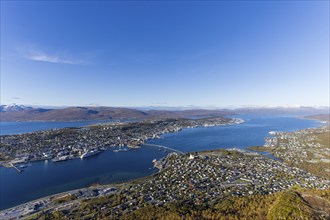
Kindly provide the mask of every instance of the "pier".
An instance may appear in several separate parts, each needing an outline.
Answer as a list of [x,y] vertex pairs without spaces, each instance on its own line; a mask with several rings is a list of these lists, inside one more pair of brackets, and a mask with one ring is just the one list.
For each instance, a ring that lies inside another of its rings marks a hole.
[[176,153],[183,154],[184,154],[184,152],[179,150],[168,147],[161,145],[152,144],[148,144],[144,143],[146,144],[142,144],[148,146],[152,146],[161,148],[176,152]]
[[10,165],[20,173],[21,172],[23,171],[21,170],[13,164],[11,163]]

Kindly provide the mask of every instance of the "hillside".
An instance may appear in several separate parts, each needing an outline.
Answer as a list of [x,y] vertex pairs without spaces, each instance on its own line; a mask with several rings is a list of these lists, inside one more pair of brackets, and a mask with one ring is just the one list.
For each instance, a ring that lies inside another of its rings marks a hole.
[[327,219],[329,216],[329,190],[294,189],[269,195],[255,195],[244,197],[228,197],[219,199],[212,207],[206,207],[187,204],[172,203],[163,208],[150,205],[137,210],[132,213],[123,215],[120,219],[130,220],[143,218],[144,219],[183,219],[180,217],[185,216],[185,219],[268,219],[270,220],[275,219]]
[[90,120],[129,119],[148,119],[171,118],[200,117],[211,117],[227,115],[234,113],[224,110],[203,110],[205,109],[189,110],[163,111],[164,110],[149,110],[145,111],[134,109],[128,108],[106,107],[71,107],[59,109],[46,109],[40,108],[24,107],[20,106],[15,108],[11,107],[10,108],[2,107],[0,114],[1,121],[77,121]]
[[261,107],[241,108],[235,109],[235,112],[239,114],[249,114],[270,115],[288,115],[301,116],[310,115],[325,114],[329,114],[329,107],[310,107],[306,106],[294,107],[284,107],[278,106],[280,107]]
[[147,113],[138,110],[122,108],[102,107],[68,107],[70,108],[58,109],[42,109],[38,108],[24,109],[20,111],[12,111],[0,112],[1,121],[67,121],[90,120],[96,120],[119,119],[137,119],[146,117]]
[[78,107],[56,108],[38,108],[13,104],[15,105],[0,105],[0,117],[1,121],[81,121],[85,120],[134,119],[148,119],[181,118],[191,118],[214,117],[230,115],[250,114],[267,115],[296,115],[294,116],[313,115],[307,118],[322,120],[329,120],[329,114],[324,114],[329,112],[329,109],[325,107],[323,108],[303,107],[293,108],[278,107],[248,108],[226,109],[175,109],[171,110],[157,109],[138,109],[118,107]]

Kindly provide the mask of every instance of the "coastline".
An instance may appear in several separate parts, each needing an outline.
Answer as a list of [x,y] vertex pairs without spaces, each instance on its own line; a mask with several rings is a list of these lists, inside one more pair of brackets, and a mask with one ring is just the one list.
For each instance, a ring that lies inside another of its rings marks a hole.
[[[101,200],[103,196],[118,195],[124,193],[129,189],[133,189],[141,184],[153,183],[153,178],[158,178],[162,179],[162,176],[169,172],[173,172],[173,161],[170,157],[180,158],[189,163],[205,163],[214,166],[218,165],[214,162],[208,162],[209,158],[221,157],[229,162],[236,158],[239,162],[242,158],[246,158],[245,161],[249,161],[248,157],[258,157],[254,159],[265,164],[262,167],[269,163],[262,162],[270,159],[263,158],[265,159],[259,158],[263,155],[250,155],[249,152],[243,152],[232,150],[219,149],[215,150],[208,150],[196,153],[187,153],[183,155],[175,154],[177,153],[170,154],[159,160],[163,162],[164,168],[153,174],[143,177],[119,183],[96,185],[92,185],[88,187],[67,191],[44,197],[31,201],[0,211],[0,219],[10,219],[14,217],[23,218],[30,218],[42,213],[72,209],[73,207],[75,209],[80,206],[82,201],[87,201],[91,199],[91,201],[99,201],[97,198]],[[251,190],[248,186],[254,186],[258,188],[260,181],[249,178],[241,177],[238,182],[223,182],[220,188],[226,188],[234,186],[247,187]],[[273,167],[277,169],[279,168],[279,164],[283,164],[280,166],[286,167],[283,163],[277,162],[273,162]],[[326,183],[320,178],[320,187]],[[84,197],[77,197],[77,195],[81,195],[82,193]],[[284,188],[281,190],[287,190],[291,188],[289,187],[288,189]],[[310,175],[303,172],[302,173],[304,175]],[[294,169],[295,171],[300,172],[298,169]],[[268,173],[268,168],[264,171]],[[232,165],[227,164],[228,168]],[[93,191],[95,194],[90,195]],[[273,194],[279,190],[275,190]],[[232,173],[230,170],[228,173]]]
[[[158,170],[158,171],[149,175],[125,181],[120,181],[112,183],[106,184],[93,183],[89,186],[66,191],[50,195],[43,197],[30,201],[8,208],[1,210],[0,211],[0,219],[3,219],[3,218],[5,214],[9,212],[13,212],[16,216],[17,212],[17,209],[26,210],[26,207],[31,207],[35,204],[46,201],[45,206],[50,204],[51,200],[53,200],[70,195],[74,194],[77,192],[81,191],[85,191],[102,190],[108,188],[113,188],[117,189],[113,193],[117,193],[125,186],[127,186],[131,184],[137,184],[141,182],[143,182],[154,177],[158,175],[163,170]],[[31,211],[28,215],[30,216],[38,213],[41,212],[47,211],[47,209],[51,207],[45,207],[44,209],[35,211]],[[87,199],[99,197],[97,196],[93,197],[87,197],[89,198]],[[79,201],[86,198],[81,198],[83,199],[81,199],[75,201]],[[5,219],[10,219],[10,217],[6,217]],[[26,217],[28,216],[24,216],[22,217]]]
[[[24,217],[24,210],[29,209],[29,207],[33,207],[35,205],[33,204],[38,204],[43,203],[45,207],[45,208],[41,210],[31,211],[27,214],[30,215],[35,214],[40,211],[45,211],[50,207],[46,207],[54,200],[59,199],[68,195],[71,195],[76,193],[80,191],[86,191],[101,190],[103,189],[112,187],[113,188],[120,188],[121,185],[126,183],[121,183],[115,184],[117,183],[111,183],[113,184],[96,185],[96,186],[92,185],[88,187],[81,188],[67,191],[58,193],[43,197],[30,201],[23,203],[13,207],[2,210],[0,210],[0,219],[3,219],[7,213],[12,212],[15,214],[17,214],[18,209],[21,209],[21,211],[23,215],[22,217]],[[6,217],[6,219],[10,219],[10,215],[9,217]],[[78,201],[81,200],[80,198]]]
[[[212,124],[207,124],[207,123],[200,125],[181,127],[177,129],[170,131],[166,130],[166,129],[160,132],[160,134],[154,135],[153,136],[146,139],[141,139],[138,144],[131,144],[123,145],[123,144],[98,147],[97,148],[103,151],[116,147],[120,147],[125,146],[131,149],[138,149],[148,141],[152,139],[157,139],[161,138],[161,135],[168,133],[173,133],[178,132],[184,129],[190,128],[207,127],[224,126],[228,125],[241,124],[245,122],[243,119],[237,118],[225,118],[229,120],[230,121],[220,124],[219,125],[216,121]],[[104,127],[107,126],[116,126],[116,124],[105,124],[107,125],[91,124],[93,125],[88,125],[81,127],[72,127],[57,129],[46,130],[49,131],[59,131],[67,129],[78,129],[90,128],[96,126]],[[53,156],[48,156],[44,158],[40,158],[26,159],[25,161],[21,162],[20,163],[28,163],[36,161],[43,161],[56,158]],[[12,164],[12,161],[17,159],[18,158],[14,158],[13,160],[4,160],[0,162],[0,166],[9,168],[12,166],[8,166],[5,164]],[[71,155],[65,160],[80,159],[78,158],[82,155]],[[14,134],[17,135],[26,135],[38,133],[42,132],[44,131],[34,131],[36,132],[32,132],[21,134]],[[133,122],[122,122],[124,123],[120,123],[121,126],[129,125]],[[214,118],[207,118],[205,119],[211,120]],[[10,135],[3,135],[6,136],[12,136]],[[14,164],[14,165],[19,163],[17,163],[13,163]],[[190,120],[193,121],[195,120]]]
[[[135,180],[131,180],[134,181],[138,179],[133,179]],[[145,177],[142,177],[143,180]],[[149,177],[151,176],[146,176]],[[113,185],[112,183],[111,185]],[[223,125],[222,124],[222,126],[223,126]],[[187,129],[188,129],[188,128],[187,127]],[[64,193],[65,193],[65,192],[64,191]]]

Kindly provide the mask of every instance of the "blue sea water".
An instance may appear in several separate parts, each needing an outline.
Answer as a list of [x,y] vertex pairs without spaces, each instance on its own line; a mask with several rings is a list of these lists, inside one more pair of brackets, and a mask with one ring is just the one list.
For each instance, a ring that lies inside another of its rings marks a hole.
[[49,195],[79,188],[87,187],[93,184],[98,183],[102,184],[120,182],[147,176],[158,171],[153,166],[152,160],[161,158],[167,155],[167,152],[161,151],[153,147],[145,147],[142,149],[133,149],[129,151],[116,153],[111,150],[106,151],[100,154],[88,158],[71,160],[59,162],[45,161],[34,162],[22,172],[18,173],[15,169],[0,167],[0,210],[2,210],[26,202]]
[[0,134],[2,135],[15,134],[25,133],[43,130],[48,130],[57,128],[74,127],[80,127],[92,124],[98,123],[100,121],[87,121],[67,122],[4,122],[0,121]]
[[129,122],[138,121],[136,120],[112,120],[108,119],[110,120],[96,120],[80,121],[58,122],[8,122],[0,121],[0,135],[8,135],[25,133],[39,131],[44,130],[57,129],[69,127],[81,127],[95,124],[104,123],[125,122]]
[[[136,149],[125,152],[120,152],[116,153],[110,150],[89,158],[73,160],[55,163],[51,161],[43,161],[35,162],[22,173],[18,173],[17,170],[0,167],[0,210],[4,209],[32,200],[52,194],[74,189],[88,186],[94,183],[111,183],[133,179],[149,175],[157,171],[152,166],[152,160],[162,158],[168,153],[153,147],[144,146],[140,149]],[[291,131],[313,127],[319,127],[321,123],[311,120],[304,120],[292,117],[264,117],[247,115],[249,116],[240,116],[246,121],[243,124],[214,127],[203,127],[191,129],[185,129],[177,133],[164,134],[161,139],[149,140],[148,143],[162,145],[180,150],[186,152],[235,147],[244,149],[248,146],[257,145],[263,145],[265,137],[269,136],[268,131]],[[19,121],[19,128],[13,129],[18,133],[29,131],[29,121],[23,128]],[[70,121],[68,124],[60,124],[65,127],[73,126]],[[49,130],[52,125],[47,125]]]
[[264,138],[270,136],[268,131],[293,131],[308,128],[321,126],[320,122],[312,120],[305,120],[293,117],[280,117],[260,116],[246,115],[239,117],[245,120],[245,123],[241,124],[212,127],[202,127],[190,129],[185,129],[177,133],[170,133],[163,135],[163,139],[156,139],[150,140],[146,143],[153,144],[162,145],[180,150],[186,152],[200,151],[204,150],[219,149],[219,148],[226,149],[234,147],[244,149],[249,146],[259,146],[264,144]]

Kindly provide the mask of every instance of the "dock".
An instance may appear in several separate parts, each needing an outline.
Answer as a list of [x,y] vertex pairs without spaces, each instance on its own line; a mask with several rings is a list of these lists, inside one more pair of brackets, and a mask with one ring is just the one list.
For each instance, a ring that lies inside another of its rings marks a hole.
[[11,162],[11,166],[15,169],[20,173],[23,171],[21,170],[13,164]]

